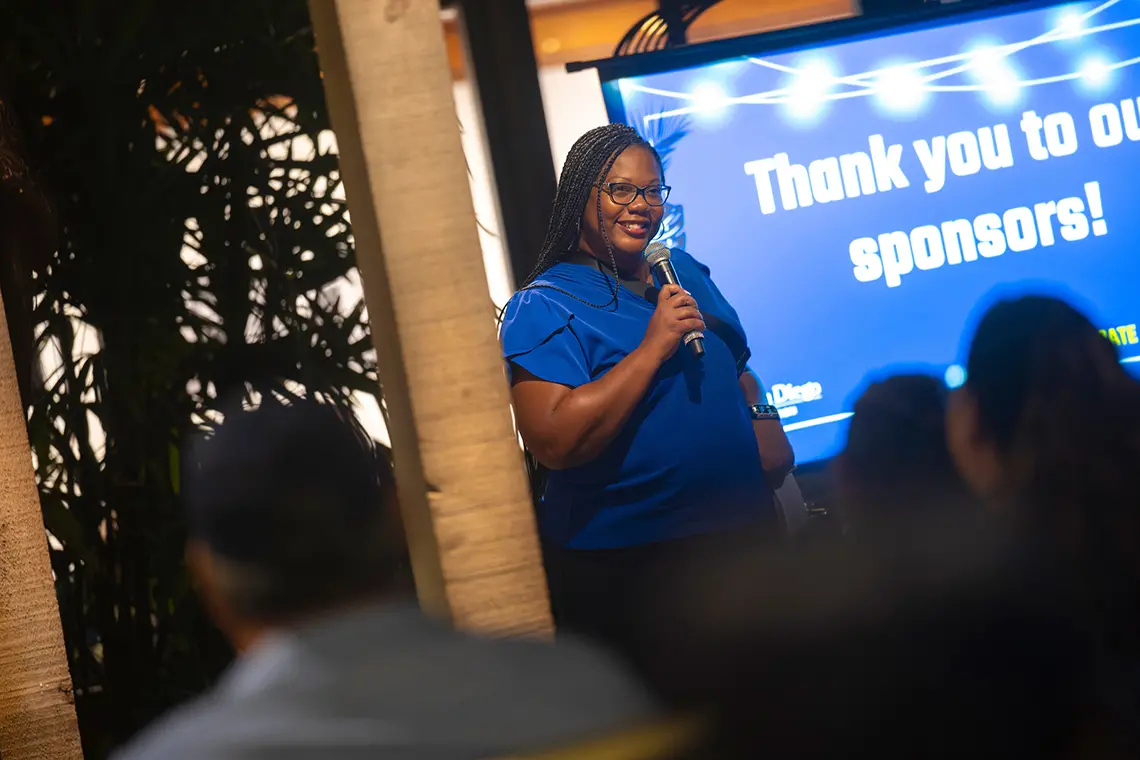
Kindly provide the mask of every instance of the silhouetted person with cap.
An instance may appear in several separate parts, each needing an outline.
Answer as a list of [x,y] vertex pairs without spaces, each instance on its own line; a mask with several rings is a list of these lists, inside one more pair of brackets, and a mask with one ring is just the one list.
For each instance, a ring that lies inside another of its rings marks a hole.
[[189,528],[188,561],[210,614],[238,651],[237,661],[212,691],[158,723],[121,755],[122,760],[252,760],[264,758],[320,758],[324,760],[387,757],[473,758],[536,750],[616,730],[650,714],[647,696],[600,655],[576,645],[484,639],[463,634],[422,615],[399,581],[404,552],[389,464],[343,408],[303,401],[291,406],[270,405],[229,415],[212,436],[199,441],[185,481]]

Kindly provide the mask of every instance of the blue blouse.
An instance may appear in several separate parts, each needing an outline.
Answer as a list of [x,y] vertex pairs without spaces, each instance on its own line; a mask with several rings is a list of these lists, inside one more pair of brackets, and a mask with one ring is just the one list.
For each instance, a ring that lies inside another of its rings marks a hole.
[[[577,467],[550,472],[537,519],[544,540],[567,549],[600,549],[639,545],[730,529],[775,518],[772,495],[765,482],[748,406],[738,383],[748,354],[740,319],[709,277],[709,269],[681,250],[674,250],[671,257],[680,282],[694,297],[706,318],[705,357],[696,361],[683,346],[661,368],[620,433],[596,459]],[[598,379],[641,344],[655,305],[623,287],[619,289],[616,307],[594,308],[552,288],[558,288],[595,305],[609,302],[614,280],[595,267],[560,261],[506,304],[500,340],[509,366],[519,366],[537,378],[574,388]]]

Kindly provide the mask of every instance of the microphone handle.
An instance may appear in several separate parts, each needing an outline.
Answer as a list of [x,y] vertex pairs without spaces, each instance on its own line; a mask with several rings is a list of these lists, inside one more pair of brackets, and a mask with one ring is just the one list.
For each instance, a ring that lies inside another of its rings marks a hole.
[[[661,286],[668,285],[680,285],[675,270],[670,261],[666,260],[652,267],[653,274]],[[682,341],[689,349],[694,358],[700,359],[705,353],[704,338],[702,331],[693,330],[688,332],[682,337]]]

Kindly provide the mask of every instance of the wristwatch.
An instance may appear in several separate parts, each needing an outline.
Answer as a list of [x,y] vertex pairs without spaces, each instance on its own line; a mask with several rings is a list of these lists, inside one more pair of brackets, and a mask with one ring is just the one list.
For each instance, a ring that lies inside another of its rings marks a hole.
[[778,420],[780,418],[778,410],[775,406],[767,404],[755,404],[750,407],[751,418],[754,420],[770,420],[774,419]]

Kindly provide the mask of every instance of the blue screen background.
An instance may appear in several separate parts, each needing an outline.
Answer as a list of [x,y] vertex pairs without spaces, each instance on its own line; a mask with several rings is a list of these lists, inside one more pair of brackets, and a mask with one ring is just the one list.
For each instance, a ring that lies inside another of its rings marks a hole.
[[[1032,291],[1065,294],[1104,328],[1140,323],[1140,217],[1131,200],[1140,177],[1140,141],[1100,148],[1093,143],[1088,113],[1092,105],[1140,97],[1140,0],[1056,6],[778,54],[730,60],[709,66],[618,80],[626,120],[664,151],[667,183],[672,186],[667,236],[711,267],[714,280],[738,311],[747,330],[756,371],[785,404],[784,423],[801,462],[832,456],[842,446],[849,409],[869,378],[908,369],[936,373],[952,385],[961,381],[968,335],[984,307],[1000,295]],[[1108,234],[1043,247],[907,274],[899,287],[856,280],[848,250],[852,240],[951,220],[1084,195],[1084,182],[1099,181]],[[910,187],[762,215],[755,179],[744,171],[745,163],[784,152],[797,164],[868,149],[868,135],[903,145],[902,165]],[[1013,150],[1013,167],[958,177],[948,171],[944,189],[930,194],[912,141],[1005,123]],[[1079,148],[1072,155],[1032,160],[1019,121],[1029,109],[1041,116],[1064,110],[1073,116]],[[1140,359],[1140,345],[1122,345],[1122,360]]]

